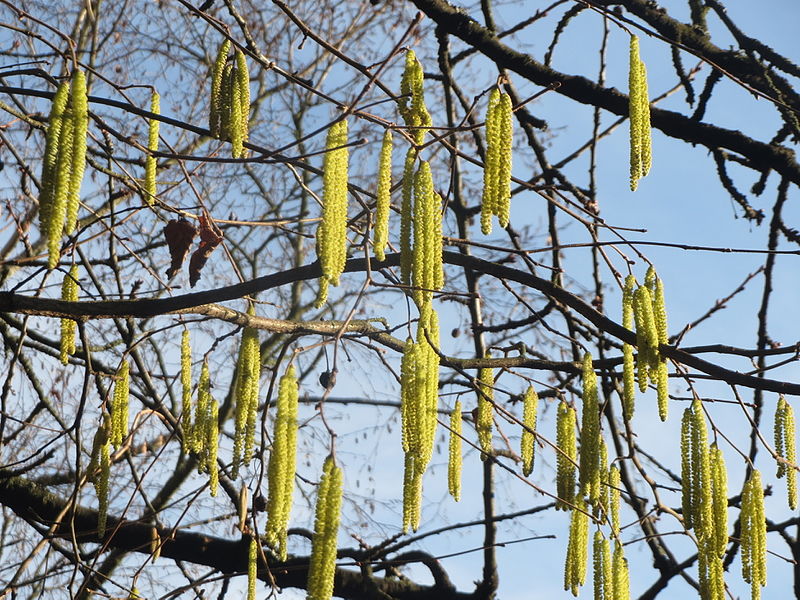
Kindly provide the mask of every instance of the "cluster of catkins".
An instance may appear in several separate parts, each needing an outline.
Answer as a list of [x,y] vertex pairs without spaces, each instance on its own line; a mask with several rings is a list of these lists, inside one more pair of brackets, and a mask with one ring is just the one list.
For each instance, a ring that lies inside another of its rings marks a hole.
[[233,158],[245,158],[246,152],[243,145],[248,139],[250,103],[249,72],[245,56],[241,50],[236,50],[232,61],[229,60],[231,41],[226,39],[220,46],[212,72],[209,124],[209,130],[214,137],[230,141],[232,146],[231,153]]

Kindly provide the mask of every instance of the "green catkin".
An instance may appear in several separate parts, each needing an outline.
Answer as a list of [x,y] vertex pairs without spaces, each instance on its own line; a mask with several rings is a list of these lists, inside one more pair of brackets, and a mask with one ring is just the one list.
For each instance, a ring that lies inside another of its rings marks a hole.
[[620,500],[621,478],[619,469],[613,465],[609,470],[608,481],[608,501],[607,505],[608,519],[610,523],[612,535],[615,537],[619,536],[621,526],[620,517]]
[[248,554],[248,577],[247,600],[256,600],[257,566],[258,568],[257,555],[258,551],[257,544],[255,537],[251,537],[250,540]]
[[630,41],[629,64],[629,111],[630,133],[630,187],[632,191],[636,190],[640,178],[647,175],[652,162],[649,97],[647,85],[646,69],[639,55],[639,41],[637,36],[631,36]]
[[509,222],[511,190],[511,164],[513,132],[512,106],[510,96],[495,87],[490,94],[486,118],[486,134],[487,144],[484,171],[484,186],[481,210],[481,232],[488,236],[492,229],[491,216],[497,216],[501,227],[506,227]]
[[[73,319],[62,318],[60,322],[61,327],[60,350],[60,359],[63,365],[68,364],[69,357],[75,353],[76,347],[75,341],[76,323]],[[78,301],[78,268],[76,264],[72,264],[69,273],[63,278],[61,292],[61,300],[73,302]]]
[[418,434],[414,426],[420,417],[415,413],[418,409],[416,392],[418,371],[417,364],[417,347],[412,338],[408,337],[405,343],[401,364],[401,438],[403,451],[408,454],[416,444],[415,439]]
[[431,118],[424,101],[424,71],[413,50],[407,50],[405,58],[405,66],[401,81],[400,91],[402,96],[399,101],[399,110],[407,128],[411,128],[411,134],[416,144],[421,145],[424,141],[425,134],[432,123]]
[[106,414],[100,427],[95,435],[90,463],[87,469],[88,474],[92,481],[98,500],[98,536],[103,537],[105,532],[107,517],[110,468],[110,442],[112,425],[110,417]]
[[45,151],[40,180],[41,184],[39,199],[39,208],[40,228],[42,233],[45,237],[49,229],[49,219],[52,212],[52,203],[54,199],[55,182],[57,175],[57,169],[61,136],[64,126],[64,117],[69,99],[70,83],[65,81],[60,84],[54,97],[49,116],[48,127],[46,135]]
[[212,69],[211,88],[209,126],[212,136],[219,138],[221,135],[221,127],[223,103],[223,75],[231,44],[230,40],[226,39],[221,45],[218,52]]
[[378,182],[376,196],[376,207],[373,242],[374,252],[377,260],[381,261],[385,260],[385,249],[388,243],[388,226],[391,198],[392,147],[392,135],[391,130],[387,129],[384,135],[380,153],[378,172]]
[[607,480],[608,474],[608,465],[607,448],[605,442],[600,435],[598,438],[598,467],[593,475],[589,489],[589,494],[588,498],[594,509],[594,515],[599,517],[601,510],[607,513],[609,504],[609,500]]
[[85,74],[77,69],[73,74],[70,89],[70,104],[72,135],[72,142],[71,161],[64,227],[64,233],[70,235],[74,231],[77,219],[80,196],[80,190],[85,170],[87,142],[88,120],[88,100]]
[[[493,407],[494,392],[493,388],[494,382],[494,375],[493,368],[480,368],[477,379],[478,389],[476,427],[479,441],[482,451],[481,457],[484,461],[492,452]],[[491,355],[487,352],[484,358],[491,358]]]
[[457,503],[460,499],[461,485],[462,457],[461,448],[462,420],[462,405],[459,399],[455,404],[450,416],[450,420],[449,424],[450,428],[448,469],[448,491]]
[[400,262],[401,282],[405,285],[411,285],[411,272],[413,260],[412,249],[413,194],[414,180],[414,166],[416,159],[416,152],[413,147],[408,150],[405,158],[402,185],[400,237],[400,249],[401,257]]
[[260,371],[261,363],[257,329],[245,327],[242,334],[238,357],[234,390],[235,416],[235,429],[232,476],[235,480],[238,476],[239,466],[250,461],[253,452],[255,433],[255,427],[258,404]]
[[226,62],[223,67],[222,73],[220,99],[220,108],[219,139],[230,139],[232,108],[232,75],[234,67],[232,63]]
[[695,466],[692,461],[693,453],[693,417],[691,408],[685,408],[681,422],[681,445],[680,449],[681,459],[682,509],[684,524],[687,530],[694,528],[693,509],[695,502],[692,482],[694,478],[694,472]]
[[193,435],[192,426],[192,388],[191,355],[190,333],[188,329],[184,329],[182,333],[181,344],[181,371],[180,376],[182,391],[182,410],[181,423],[183,432],[182,443],[182,451],[186,454],[192,447],[192,439]]
[[692,493],[695,503],[693,507],[693,514],[695,530],[699,537],[713,535],[713,520],[710,454],[707,439],[707,432],[704,413],[701,401],[695,397],[692,406],[693,421],[692,460],[694,464],[693,473],[694,479],[692,483],[693,489]]
[[338,530],[341,506],[343,479],[341,469],[335,465],[333,458],[329,456],[326,460],[323,469],[323,473],[319,486],[315,515],[315,524],[309,568],[307,588],[309,600],[328,600],[332,597],[334,580]]
[[777,478],[786,477],[787,482],[787,498],[789,507],[794,511],[797,507],[797,474],[794,466],[796,462],[796,444],[795,421],[793,407],[786,401],[784,397],[780,395],[775,415],[774,434],[776,455],[778,459]]
[[577,456],[576,431],[576,417],[575,410],[563,399],[559,404],[557,412],[557,474],[556,478],[557,486],[557,494],[556,509],[569,510],[575,498],[575,486],[576,482],[575,465]]
[[193,434],[191,438],[191,450],[198,458],[198,471],[205,471],[206,439],[202,434],[206,427],[206,424],[210,414],[210,405],[211,401],[210,390],[210,374],[207,361],[204,361],[202,366],[197,389],[197,402],[195,408],[195,414],[194,423],[192,427]]
[[745,581],[751,584],[751,600],[758,600],[760,596],[760,587],[766,586],[766,523],[763,502],[763,489],[759,470],[753,470],[745,485],[742,495],[741,512],[741,530],[742,574]]
[[728,502],[727,472],[723,454],[716,444],[712,444],[710,451],[711,484],[712,488],[711,493],[713,524],[714,552],[718,557],[722,557],[727,547],[728,541],[728,522],[727,518]]
[[322,219],[316,233],[318,257],[321,265],[322,273],[320,280],[320,290],[315,304],[317,308],[321,307],[327,299],[328,285],[337,286],[346,261],[347,237],[348,170],[349,152],[345,146],[347,142],[348,126],[347,121],[343,119],[330,126],[326,141],[326,150],[323,167],[323,206]]
[[244,122],[245,116],[242,110],[242,90],[239,84],[239,79],[238,66],[235,62],[227,82],[229,86],[229,100],[228,107],[229,113],[228,130],[228,134],[231,144],[231,154],[232,158],[238,158],[242,156],[244,152],[243,145],[245,126]]
[[532,473],[534,464],[535,443],[538,401],[538,395],[533,387],[529,386],[523,397],[523,417],[522,421],[523,427],[520,452],[523,466],[523,475],[527,477]]
[[60,257],[60,243],[67,215],[72,175],[72,158],[74,146],[74,123],[72,103],[72,87],[70,86],[69,100],[63,113],[62,124],[58,142],[57,158],[52,173],[52,190],[50,194],[47,212],[47,229],[43,232],[48,242],[48,269],[54,269]]
[[654,269],[651,265],[647,272],[646,281],[652,291],[652,310],[655,323],[656,335],[655,346],[656,350],[650,355],[651,365],[651,373],[655,364],[658,405],[660,420],[666,421],[668,414],[668,372],[666,358],[657,350],[660,344],[668,344],[668,329],[664,295],[663,282],[657,275]]
[[204,432],[206,440],[205,444],[207,449],[206,467],[209,474],[209,486],[210,494],[213,498],[217,495],[219,480],[219,476],[217,459],[219,440],[219,418],[218,414],[219,408],[218,403],[211,397],[209,404],[208,418],[205,424]]
[[579,481],[581,493],[590,497],[590,504],[596,503],[598,490],[592,485],[599,473],[600,440],[597,379],[593,367],[591,354],[587,352],[584,356],[582,368],[583,387],[582,396],[582,412]]
[[[144,199],[147,204],[152,205],[156,196],[156,182],[157,160],[152,153],[158,150],[159,142],[159,127],[160,123],[158,119],[152,118],[149,120],[148,143],[148,150],[152,152],[148,153],[145,158],[145,177],[144,190],[145,194]],[[151,97],[150,113],[160,114],[160,95],[154,90]]]
[[[635,408],[635,383],[634,356],[633,347],[627,343],[623,343],[623,416],[625,420],[630,420],[633,416]],[[631,274],[626,277],[623,294],[622,326],[629,330],[633,330],[634,324],[634,317],[633,296],[636,283],[635,277]]]
[[588,537],[589,519],[584,502],[579,499],[576,504],[576,508],[572,510],[565,568],[564,590],[572,592],[573,596],[578,597],[580,588],[585,582],[588,554]]
[[724,461],[721,452],[716,445],[712,444],[709,454],[711,492],[710,496],[711,508],[711,519],[707,531],[697,531],[698,557],[698,568],[701,597],[705,600],[724,600],[724,568],[723,564],[724,554],[727,544],[727,478]]
[[116,378],[111,406],[111,421],[112,425],[111,436],[111,443],[115,449],[119,449],[128,433],[129,403],[129,361],[123,360],[116,374]]
[[614,582],[613,587],[613,600],[629,600],[630,596],[629,573],[627,560],[624,555],[623,545],[616,541],[612,561],[612,570]]
[[647,286],[640,286],[634,293],[634,313],[636,328],[638,353],[637,362],[637,375],[640,391],[646,391],[649,378],[655,379],[655,374],[651,374],[652,358],[657,353],[658,337],[655,319],[653,313],[651,295]]
[[[236,80],[235,84],[238,90],[239,109],[241,120],[241,143],[247,142],[249,138],[250,89],[250,77],[245,54],[238,49],[235,54],[236,74]],[[238,157],[243,159],[246,155],[246,151],[240,146]]]
[[421,308],[432,300],[433,292],[441,287],[443,279],[442,270],[441,202],[438,194],[434,191],[431,172],[429,164],[423,160],[415,176],[414,189],[412,269],[412,284],[415,288],[413,294],[417,305]]
[[291,365],[279,382],[278,396],[272,447],[268,468],[269,495],[267,507],[267,524],[265,530],[266,541],[275,550],[279,560],[285,561],[287,557],[287,531],[291,509],[296,467],[296,446],[298,403],[298,386],[295,368]]
[[593,546],[593,568],[594,600],[613,600],[614,596],[613,586],[614,582],[612,570],[612,563],[608,539],[604,537],[599,529],[595,531]]

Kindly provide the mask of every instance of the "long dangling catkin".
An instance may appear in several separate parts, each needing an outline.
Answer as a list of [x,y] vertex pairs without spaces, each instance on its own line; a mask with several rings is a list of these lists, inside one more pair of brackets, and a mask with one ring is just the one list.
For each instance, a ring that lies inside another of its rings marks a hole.
[[[235,54],[235,59],[236,69],[235,73],[236,79],[236,87],[238,88],[239,110],[241,121],[241,143],[247,142],[249,138],[250,89],[250,78],[249,71],[245,55],[242,51],[237,50]],[[246,157],[246,152],[243,147],[239,147],[238,159]]]
[[593,546],[593,578],[594,600],[613,600],[614,596],[613,586],[614,582],[610,549],[608,539],[604,537],[599,529],[595,531]]
[[232,475],[235,480],[238,476],[239,466],[250,461],[253,452],[256,420],[258,405],[260,370],[261,366],[258,331],[250,327],[245,327],[242,334],[237,362],[236,379],[234,389],[235,415],[235,428]]
[[413,293],[417,306],[421,308],[432,300],[433,292],[441,287],[443,278],[441,222],[441,205],[439,195],[434,191],[431,172],[429,164],[423,160],[415,176],[414,188],[412,270],[412,284],[415,288]]
[[578,498],[576,502],[576,508],[572,509],[565,567],[564,589],[571,592],[573,596],[578,597],[580,588],[585,582],[588,554],[588,537],[589,519],[584,502]]
[[309,600],[328,600],[332,597],[334,580],[338,530],[342,498],[343,478],[341,470],[330,455],[325,461],[322,478],[319,487],[315,515],[315,524],[308,575],[308,582],[307,587]]
[[204,433],[206,440],[207,455],[206,464],[209,475],[209,485],[210,495],[214,498],[217,494],[219,480],[218,465],[217,461],[219,441],[219,407],[217,401],[210,397],[208,416],[205,426]]
[[699,398],[694,398],[692,405],[692,455],[693,469],[692,496],[694,500],[693,511],[693,519],[695,530],[700,537],[713,535],[713,517],[710,454],[707,439],[708,438],[704,412]]
[[235,60],[228,75],[224,82],[228,87],[227,109],[228,113],[227,126],[227,136],[231,143],[231,154],[232,158],[239,158],[243,153],[244,121],[244,116],[242,113],[242,100],[241,96],[242,90],[239,85],[238,67]]
[[128,432],[129,404],[129,361],[123,360],[116,374],[116,378],[111,406],[112,431],[111,438],[111,442],[115,449],[118,449],[122,444],[123,439],[127,436]]
[[346,261],[347,239],[348,170],[349,152],[346,146],[348,131],[347,121],[343,119],[330,126],[326,141],[326,150],[323,167],[323,206],[322,219],[317,230],[317,250],[322,272],[320,280],[320,288],[315,305],[320,308],[327,298],[328,284],[337,286]]
[[265,530],[266,541],[275,551],[281,562],[287,559],[287,531],[291,509],[296,467],[296,446],[298,403],[298,386],[295,368],[291,365],[279,382],[278,396],[272,447],[268,468],[269,495],[267,507],[267,522]]
[[607,504],[608,518],[613,536],[618,538],[620,531],[620,500],[621,478],[619,469],[614,465],[609,469],[608,482],[608,497],[609,499]]
[[61,125],[57,143],[57,154],[51,175],[51,188],[46,194],[46,228],[42,231],[48,242],[48,268],[52,270],[58,263],[60,256],[60,243],[67,215],[73,166],[72,161],[74,146],[75,123],[72,99],[73,85],[69,85],[68,98],[61,116]]
[[414,166],[417,154],[413,147],[407,151],[405,159],[402,183],[400,237],[400,252],[401,256],[400,263],[401,282],[405,285],[411,285],[411,273],[413,260],[412,243],[413,199],[414,175]]
[[[144,186],[145,196],[144,198],[146,203],[152,205],[156,196],[156,180],[157,158],[151,153],[158,150],[159,142],[159,127],[160,123],[158,119],[152,118],[149,120],[148,141],[147,147],[150,152],[145,156],[145,181]],[[160,114],[160,96],[154,89],[151,98],[150,112],[154,114]]]
[[382,262],[385,258],[385,249],[388,243],[388,226],[391,198],[392,147],[392,135],[391,130],[387,129],[384,135],[380,153],[378,172],[378,182],[376,196],[376,207],[373,242],[374,252],[377,259]]
[[796,462],[796,445],[795,420],[792,406],[780,395],[775,415],[774,430],[775,449],[778,460],[777,477],[780,478],[785,476],[787,481],[787,496],[789,507],[794,511],[797,507],[797,484],[796,471],[794,466]]
[[723,454],[716,444],[711,444],[709,459],[711,472],[711,494],[713,527],[714,553],[721,558],[727,548],[728,540],[728,497],[727,472]]
[[529,476],[533,470],[534,460],[536,429],[538,401],[538,396],[533,386],[529,386],[526,391],[523,397],[523,430],[521,438],[521,445],[520,452],[522,460],[524,476]]
[[[477,408],[476,427],[479,441],[482,451],[481,457],[484,461],[492,452],[493,407],[494,393],[493,387],[494,383],[494,373],[492,368],[487,367],[479,369],[477,381]],[[486,352],[485,358],[491,358],[490,352]]]
[[461,482],[462,460],[461,445],[462,423],[462,405],[459,399],[455,404],[450,416],[450,420],[449,424],[450,428],[448,469],[448,490],[450,494],[457,502],[460,500]]
[[681,444],[680,448],[681,458],[682,513],[686,530],[694,528],[693,509],[696,500],[693,496],[694,489],[692,483],[695,476],[694,472],[696,467],[693,462],[693,417],[691,408],[685,408],[681,422]]
[[623,545],[616,541],[612,561],[612,569],[614,581],[613,589],[614,593],[613,600],[630,600],[630,592],[628,562],[624,555]]
[[180,376],[182,391],[182,408],[181,423],[183,432],[182,441],[182,451],[185,453],[191,451],[193,434],[192,427],[192,397],[191,347],[189,330],[185,328],[182,333],[181,342],[181,371]]
[[484,186],[481,210],[481,232],[488,236],[492,229],[491,216],[497,216],[501,227],[506,227],[509,221],[511,190],[511,167],[513,132],[512,105],[510,96],[494,87],[490,94],[486,118],[486,134],[487,144],[484,171]]
[[587,352],[584,356],[582,367],[583,388],[582,393],[582,414],[579,471],[579,485],[581,494],[588,496],[592,505],[596,502],[599,489],[595,490],[592,484],[599,473],[600,439],[597,379],[593,367],[591,354]]
[[[76,349],[75,338],[76,323],[73,319],[62,318],[60,323],[61,327],[60,350],[60,359],[63,365],[68,364],[69,356],[74,354]],[[78,300],[78,269],[77,264],[73,264],[70,269],[67,275],[65,275],[62,282],[61,295],[61,300],[74,302]]]
[[87,473],[93,484],[98,500],[98,535],[103,538],[106,527],[110,470],[110,440],[112,432],[111,419],[108,414],[104,414],[102,424],[98,429],[94,437],[91,460],[87,469]]
[[411,134],[416,144],[421,146],[428,128],[433,124],[424,100],[424,71],[413,50],[407,50],[405,58],[405,67],[401,80],[399,106],[400,113],[404,120],[406,126],[411,130]]
[[[635,408],[635,383],[634,356],[633,347],[627,343],[623,343],[623,396],[622,400],[623,408],[623,419],[630,420],[633,416]],[[626,277],[623,294],[622,326],[629,330],[633,330],[634,324],[634,313],[633,298],[636,281],[634,275],[630,274]]]
[[557,494],[556,509],[569,510],[575,498],[575,490],[576,480],[575,465],[577,457],[576,431],[576,417],[575,410],[563,399],[559,404],[557,412],[557,455],[556,459],[557,469]]
[[637,360],[637,375],[640,391],[646,391],[649,378],[655,379],[655,376],[650,374],[653,357],[657,352],[658,344],[658,337],[655,319],[653,312],[652,296],[647,286],[640,286],[634,293],[634,317],[636,328],[638,353]]
[[197,401],[195,407],[195,414],[194,423],[192,427],[193,434],[191,437],[191,450],[198,458],[198,470],[202,472],[206,466],[205,456],[207,455],[206,442],[206,437],[201,433],[206,430],[206,426],[210,413],[210,405],[212,400],[210,393],[210,374],[207,361],[204,361],[202,366],[197,389]]
[[39,207],[40,229],[44,237],[49,230],[49,220],[52,213],[58,161],[60,153],[60,146],[61,136],[64,129],[64,119],[69,97],[70,86],[69,82],[65,81],[60,84],[54,97],[49,116],[44,155],[40,180],[41,184],[39,198]]
[[212,136],[219,138],[222,137],[221,127],[222,125],[223,101],[223,74],[230,50],[231,44],[230,40],[226,39],[221,45],[218,51],[212,70],[210,102],[209,126]]
[[766,570],[766,524],[763,501],[763,489],[759,470],[753,470],[744,487],[741,504],[741,530],[742,574],[745,581],[751,584],[751,596],[753,600],[760,598],[760,587],[765,586],[767,581]]
[[652,309],[656,332],[655,348],[651,350],[650,359],[650,376],[655,370],[659,413],[661,421],[666,421],[668,414],[668,374],[666,358],[658,350],[659,345],[668,343],[668,329],[664,295],[663,281],[658,277],[653,266],[649,266],[646,277],[646,284],[651,292]]
[[629,111],[630,133],[630,187],[632,191],[636,190],[640,178],[646,176],[649,171],[652,162],[649,97],[647,86],[647,79],[645,67],[639,56],[639,41],[637,36],[632,35],[630,39],[629,66]]
[[258,567],[257,557],[258,551],[257,542],[255,537],[251,537],[250,540],[248,552],[248,579],[247,600],[256,600],[257,569]]
[[88,126],[88,100],[85,74],[77,69],[73,74],[70,89],[70,104],[72,135],[72,150],[70,156],[71,161],[64,227],[64,232],[68,235],[74,231],[77,219],[80,196],[80,190],[85,170]]

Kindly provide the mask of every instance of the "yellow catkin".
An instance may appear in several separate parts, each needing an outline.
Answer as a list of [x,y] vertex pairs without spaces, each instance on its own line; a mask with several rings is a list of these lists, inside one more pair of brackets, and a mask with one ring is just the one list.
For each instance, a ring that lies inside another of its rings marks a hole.
[[[144,199],[147,204],[152,204],[156,196],[156,181],[157,159],[153,154],[148,153],[145,158],[145,166]],[[148,150],[154,152],[158,150],[159,142],[159,120],[154,118],[149,119],[148,140]],[[154,90],[151,97],[150,113],[160,114],[160,95]]]
[[[623,395],[622,399],[623,407],[623,416],[625,420],[630,420],[633,416],[635,408],[635,384],[634,355],[633,348],[629,343],[623,343]],[[623,291],[622,326],[629,330],[633,330],[634,324],[634,317],[633,296],[636,283],[635,277],[630,273],[626,278]]]
[[559,404],[557,412],[557,445],[558,449],[556,458],[557,472],[556,480],[557,484],[557,494],[556,509],[569,510],[575,498],[575,487],[576,483],[575,464],[577,457],[576,430],[576,417],[575,410],[563,399]]
[[111,406],[112,429],[111,440],[112,445],[117,449],[122,445],[122,441],[128,435],[129,401],[129,361],[123,360],[116,374],[116,378]]
[[188,329],[184,329],[182,333],[181,344],[181,371],[180,376],[182,392],[182,410],[181,423],[183,432],[182,443],[182,452],[188,452],[192,447],[192,438],[193,434],[192,427],[192,383],[190,334]]
[[217,495],[219,480],[219,476],[217,459],[219,440],[219,418],[218,414],[219,408],[218,404],[214,398],[210,399],[208,418],[205,424],[204,432],[206,439],[207,456],[206,460],[206,464],[209,475],[209,490],[212,497]]
[[405,58],[405,66],[401,81],[401,97],[399,101],[399,109],[406,126],[411,129],[411,135],[418,146],[423,143],[426,132],[432,121],[424,100],[424,74],[423,69],[413,50],[407,50]]
[[269,496],[267,506],[267,522],[265,530],[266,540],[275,551],[280,560],[285,561],[287,557],[287,532],[292,502],[296,465],[296,444],[298,404],[298,387],[295,369],[292,364],[279,382],[278,396],[272,447],[268,468]]
[[201,433],[205,430],[207,421],[210,414],[210,405],[211,401],[210,390],[210,374],[207,361],[204,361],[202,366],[197,389],[197,401],[195,407],[195,413],[194,422],[192,429],[194,433],[191,438],[191,450],[198,458],[198,470],[205,471],[206,439]]
[[638,353],[637,362],[637,375],[640,391],[646,391],[649,378],[655,379],[655,375],[649,374],[653,362],[652,358],[657,351],[658,338],[655,320],[652,308],[651,294],[647,286],[640,286],[634,293],[634,317],[636,328]]
[[596,503],[598,489],[594,489],[593,482],[599,473],[600,439],[597,379],[593,367],[591,354],[587,352],[583,357],[582,374],[583,383],[582,398],[582,410],[579,481],[581,493],[589,496],[592,504]]
[[233,64],[227,61],[223,67],[221,79],[220,104],[219,131],[219,135],[220,139],[230,139],[232,108],[233,91],[232,84]]
[[614,581],[613,589],[614,591],[614,600],[630,600],[629,572],[627,560],[624,555],[623,547],[617,540],[612,560],[612,569]]
[[631,36],[630,40],[629,63],[629,110],[630,132],[630,189],[635,191],[638,185],[638,180],[649,172],[652,160],[649,97],[647,86],[647,79],[645,67],[639,56],[639,41],[637,36]]
[[586,512],[585,504],[580,499],[576,505],[576,509],[572,509],[565,567],[564,589],[571,592],[573,596],[578,597],[580,588],[585,582],[588,554],[588,538],[589,518]]
[[[477,381],[477,409],[476,426],[478,438],[482,451],[481,457],[484,461],[492,452],[493,407],[494,392],[493,388],[494,382],[494,374],[492,368],[487,367],[479,369]],[[487,351],[485,358],[491,358],[491,356]]]
[[256,538],[251,536],[248,551],[248,577],[247,600],[256,600],[256,589],[258,565],[257,558],[258,550]]
[[42,234],[47,238],[48,246],[48,268],[52,270],[58,263],[60,256],[60,243],[67,214],[73,165],[72,158],[74,146],[73,141],[75,132],[72,103],[72,86],[70,86],[69,95],[69,100],[63,113],[61,129],[59,134],[57,155],[52,173],[52,190],[48,195],[48,203],[46,229]]
[[246,485],[242,484],[238,497],[238,530],[243,533],[247,530],[247,521],[249,501],[249,491]]
[[775,448],[778,461],[777,478],[786,477],[787,482],[787,498],[789,506],[794,511],[797,507],[797,475],[794,465],[796,461],[796,429],[793,407],[786,401],[784,397],[780,395],[775,415],[774,432]]
[[210,102],[209,128],[213,137],[221,137],[221,131],[223,104],[223,75],[231,45],[231,41],[226,39],[221,45],[218,51],[212,70]]
[[233,460],[232,475],[234,479],[238,477],[239,465],[248,463],[252,456],[254,442],[256,417],[258,406],[259,385],[261,361],[257,329],[245,327],[242,334],[238,357],[234,390],[235,414],[235,426]]
[[417,378],[418,374],[417,363],[417,347],[412,338],[408,337],[406,341],[401,362],[401,436],[403,451],[408,453],[415,444],[416,435],[415,424],[419,418],[416,414],[417,408]]
[[88,120],[88,99],[85,73],[77,69],[73,74],[70,89],[70,104],[72,135],[72,151],[70,157],[71,161],[64,227],[64,232],[68,235],[74,231],[77,219],[80,196],[80,190],[85,170],[87,142]]
[[700,537],[713,534],[713,522],[710,454],[707,439],[707,431],[704,412],[700,400],[695,398],[692,405],[692,415],[693,419],[692,430],[693,491],[692,493],[694,501],[693,510],[693,517],[695,530]]
[[765,586],[767,581],[766,568],[766,523],[763,502],[763,489],[759,470],[753,470],[745,485],[742,495],[741,510],[741,530],[742,574],[745,581],[751,584],[752,600],[758,600],[760,596],[760,587]]
[[693,496],[694,489],[692,484],[695,475],[694,471],[696,467],[693,463],[693,417],[691,408],[686,408],[683,414],[681,424],[681,445],[680,447],[681,457],[682,512],[686,529],[690,529],[694,528],[693,509],[696,500]]
[[712,488],[711,492],[714,548],[716,555],[721,557],[727,548],[728,540],[728,498],[727,471],[723,454],[716,444],[712,444],[710,451],[711,484]]
[[[75,353],[76,347],[75,341],[76,325],[75,321],[67,318],[63,318],[60,323],[61,327],[60,350],[60,359],[63,365],[68,364],[69,357]],[[78,267],[74,263],[67,275],[65,275],[62,282],[61,295],[61,300],[74,302],[78,300]]]
[[[236,85],[238,89],[239,108],[241,120],[241,143],[247,142],[249,138],[250,89],[250,76],[246,58],[243,52],[237,50],[235,54],[236,74]],[[246,151],[240,147],[238,157],[244,158],[246,155]]]
[[532,473],[534,464],[535,444],[538,401],[538,395],[533,387],[529,386],[523,397],[523,430],[521,438],[521,446],[520,451],[523,467],[523,474],[527,477]]
[[449,461],[448,459],[448,490],[450,494],[456,501],[460,501],[461,483],[462,459],[461,445],[462,423],[462,404],[457,400],[450,416]]
[[415,176],[414,189],[412,266],[412,284],[414,288],[414,298],[419,308],[431,301],[434,291],[441,287],[443,278],[442,269],[441,203],[438,194],[434,191],[431,172],[429,164],[423,160]]
[[242,90],[239,85],[238,66],[234,63],[230,71],[229,76],[225,82],[229,88],[227,108],[228,112],[227,135],[231,143],[231,154],[232,158],[238,158],[243,155],[244,123],[244,116],[242,112]]
[[347,237],[348,172],[349,152],[345,146],[347,142],[348,126],[347,121],[343,119],[333,124],[328,131],[323,168],[323,204],[322,219],[317,230],[317,250],[322,272],[316,306],[321,307],[327,298],[328,285],[337,286],[346,261]]
[[509,95],[494,88],[490,94],[486,118],[486,135],[487,143],[484,170],[484,186],[481,210],[481,232],[488,236],[492,229],[491,217],[496,215],[502,228],[508,225],[510,210],[513,128],[512,105]]
[[341,470],[330,455],[325,461],[322,478],[319,487],[315,515],[315,524],[308,575],[307,591],[309,600],[328,600],[332,597],[334,581],[338,530],[340,515],[343,483]]
[[107,518],[110,469],[110,440],[112,431],[111,420],[108,415],[104,415],[103,423],[95,434],[91,460],[88,469],[88,474],[92,481],[98,500],[98,533],[100,537],[104,536]]
[[376,207],[373,242],[374,252],[377,259],[382,262],[385,258],[385,249],[388,243],[388,226],[391,198],[392,145],[392,135],[391,130],[387,129],[384,135],[380,153],[378,172],[378,180],[376,196]]
[[595,531],[593,546],[593,578],[594,600],[613,600],[614,596],[614,580],[612,570],[612,562],[608,538],[604,537],[599,529]]
[[59,154],[59,148],[64,125],[64,118],[69,98],[70,82],[64,81],[59,86],[52,102],[46,135],[45,150],[40,180],[41,184],[39,198],[39,209],[40,227],[42,235],[46,237],[49,230],[49,219],[52,212]]
[[405,158],[402,185],[400,236],[400,248],[401,258],[400,262],[401,282],[405,285],[411,285],[411,274],[413,258],[412,253],[412,231],[413,209],[414,166],[416,159],[416,152],[413,147],[408,150]]
[[607,504],[608,518],[611,526],[611,530],[614,537],[619,537],[621,524],[620,519],[620,500],[621,478],[619,469],[614,465],[609,469],[608,482],[608,494],[609,500]]

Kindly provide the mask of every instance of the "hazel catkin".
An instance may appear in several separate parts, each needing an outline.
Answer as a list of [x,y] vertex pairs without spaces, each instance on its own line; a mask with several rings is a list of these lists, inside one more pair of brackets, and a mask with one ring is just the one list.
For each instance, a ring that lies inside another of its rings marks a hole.
[[487,143],[484,170],[484,186],[481,209],[481,228],[484,235],[491,233],[492,227],[491,216],[497,216],[501,227],[507,227],[509,218],[511,190],[511,167],[513,132],[512,106],[510,96],[497,88],[493,88],[490,95],[486,118],[486,133]]
[[259,385],[261,365],[260,350],[257,330],[250,327],[245,327],[242,333],[238,356],[234,389],[235,415],[235,426],[232,477],[237,478],[240,465],[249,462],[252,457],[255,434],[255,426],[258,407]]
[[327,456],[323,468],[323,473],[319,486],[315,512],[315,522],[308,576],[307,590],[309,600],[329,600],[332,596],[336,564],[337,540],[341,506],[343,481],[342,471],[335,463],[333,457]]
[[797,507],[797,473],[795,468],[796,458],[796,428],[793,408],[781,394],[778,400],[774,423],[774,436],[776,456],[778,461],[777,478],[786,477],[788,506],[794,511]]
[[564,399],[558,404],[557,415],[557,441],[556,474],[557,491],[556,510],[569,510],[575,498],[575,490],[576,480],[575,467],[577,456],[576,431],[576,417],[575,410]]
[[[60,360],[64,365],[68,364],[69,357],[75,353],[76,347],[75,343],[76,323],[74,320],[67,318],[62,318],[60,323],[61,327],[60,350]],[[61,300],[74,302],[78,300],[78,269],[77,264],[73,264],[70,268],[68,274],[64,276],[62,283],[61,296]]]
[[[152,153],[158,150],[159,142],[159,127],[160,123],[158,119],[152,118],[149,120],[148,137],[148,143],[147,147],[150,152],[145,156],[145,166],[144,199],[147,204],[152,205],[156,196],[156,182],[157,160]],[[151,98],[150,112],[154,114],[160,114],[160,96],[154,89]]]
[[[481,457],[484,461],[492,452],[493,407],[494,392],[493,388],[494,382],[494,376],[493,369],[489,367],[479,369],[477,381],[477,406],[476,427],[479,441],[482,451]],[[491,358],[491,354],[487,352],[484,358]]]
[[533,386],[529,386],[523,397],[523,420],[522,418],[523,429],[520,446],[520,452],[522,460],[523,470],[523,475],[527,477],[533,472],[535,445],[538,400],[538,396]]
[[391,198],[392,147],[392,131],[388,128],[384,135],[380,153],[378,172],[378,182],[376,196],[376,204],[373,245],[375,255],[378,261],[385,260],[385,249],[388,243],[388,226]]
[[461,483],[462,457],[461,449],[462,417],[462,406],[459,399],[455,404],[450,416],[449,460],[448,461],[448,491],[457,503],[460,499]]
[[649,98],[647,82],[646,69],[639,55],[639,38],[633,34],[630,39],[629,62],[629,113],[630,135],[630,187],[632,191],[636,190],[640,178],[648,174],[652,160]]

